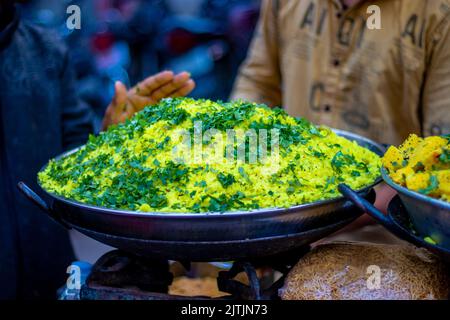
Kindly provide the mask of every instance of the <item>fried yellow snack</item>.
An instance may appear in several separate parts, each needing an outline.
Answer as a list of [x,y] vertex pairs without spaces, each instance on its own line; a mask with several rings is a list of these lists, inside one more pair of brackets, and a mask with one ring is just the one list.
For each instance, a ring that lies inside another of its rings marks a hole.
[[436,173],[438,182],[439,184],[439,189],[438,189],[441,193],[443,199],[450,202],[450,170],[441,170]]
[[386,168],[390,171],[395,171],[399,168],[401,167],[402,162],[404,159],[403,153],[397,148],[393,146],[390,146],[386,152],[384,156],[384,160],[383,163],[385,167]]
[[431,175],[427,172],[420,172],[412,174],[406,176],[405,183],[406,181],[406,186],[408,189],[417,190],[423,190],[427,188],[429,184],[430,176]]
[[385,154],[381,162],[388,172],[393,181],[414,191],[433,197],[441,199],[446,201],[450,201],[450,136],[434,136],[421,138],[412,133],[400,147],[391,146]]

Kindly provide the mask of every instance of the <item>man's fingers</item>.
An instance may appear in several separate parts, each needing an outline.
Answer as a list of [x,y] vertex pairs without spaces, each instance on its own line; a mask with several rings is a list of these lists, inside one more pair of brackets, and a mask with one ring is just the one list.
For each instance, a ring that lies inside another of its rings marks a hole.
[[139,111],[144,107],[156,103],[163,98],[184,96],[191,92],[195,86],[194,81],[190,79],[190,74],[186,72],[182,72],[176,75],[175,75],[170,71],[165,71],[146,79],[134,87],[128,94],[129,103],[130,103],[134,112]]
[[[148,97],[144,97],[135,94],[129,95],[129,101],[133,107],[135,113],[141,110],[145,107],[151,105],[152,105],[158,102],[158,100],[154,100],[153,98]],[[166,97],[183,97],[189,94],[195,87],[195,82],[191,79],[189,79],[182,87],[173,92],[169,95]]]
[[112,102],[112,106],[113,104],[114,108],[113,112],[117,114],[122,112],[127,103],[127,89],[125,85],[121,82],[120,81],[116,81],[114,86],[115,90],[115,93]]
[[172,71],[164,71],[152,76],[147,78],[142,81],[135,86],[133,90],[133,93],[143,96],[145,96],[150,95],[153,91],[166,84],[170,82],[174,79],[174,75]]
[[172,92],[171,97],[183,97],[189,94],[195,87],[195,82],[191,79],[189,80],[188,80],[186,84],[182,87],[173,93]]
[[190,79],[190,74],[186,72],[182,72],[174,77],[172,81],[162,86],[156,90],[151,93],[151,98],[156,101],[158,101],[163,98],[171,96],[174,93],[180,89],[185,86]]
[[152,105],[156,102],[152,100],[152,99],[148,97],[144,97],[137,95],[134,94],[129,96],[129,99],[132,105],[135,112],[137,112],[141,110],[145,107],[151,105]]
[[127,95],[127,91],[126,87],[122,82],[118,81],[116,81],[114,85],[114,91],[113,104],[118,105],[126,103]]

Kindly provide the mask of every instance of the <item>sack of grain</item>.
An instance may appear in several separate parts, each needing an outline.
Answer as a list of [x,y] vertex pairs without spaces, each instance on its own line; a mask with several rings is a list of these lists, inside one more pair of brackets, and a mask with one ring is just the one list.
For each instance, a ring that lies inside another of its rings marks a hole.
[[445,299],[449,297],[450,278],[447,266],[436,257],[427,251],[408,245],[392,245],[350,242],[335,242],[318,246],[305,256],[295,265],[286,278],[284,286],[280,291],[280,295],[283,300],[373,300],[386,299],[390,300]]

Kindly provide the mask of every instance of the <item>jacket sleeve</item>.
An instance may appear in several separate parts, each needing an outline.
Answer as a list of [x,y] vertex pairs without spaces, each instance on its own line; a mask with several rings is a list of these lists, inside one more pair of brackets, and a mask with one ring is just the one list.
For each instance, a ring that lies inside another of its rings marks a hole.
[[231,99],[242,99],[254,102],[264,103],[270,106],[280,106],[282,102],[281,97],[281,76],[279,67],[277,22],[278,0],[263,0],[258,24],[253,37],[248,56],[241,67],[231,95]]
[[89,134],[94,133],[94,114],[91,108],[83,101],[78,97],[76,83],[75,73],[70,61],[68,52],[65,52],[64,57],[63,70],[61,76],[61,108],[62,112],[61,117],[62,128],[63,148],[67,150],[83,144],[87,141]]
[[436,30],[433,37],[428,56],[428,62],[427,71],[422,99],[423,113],[423,121],[422,125],[423,131],[423,135],[427,136],[432,135],[450,134],[450,17],[447,16]]

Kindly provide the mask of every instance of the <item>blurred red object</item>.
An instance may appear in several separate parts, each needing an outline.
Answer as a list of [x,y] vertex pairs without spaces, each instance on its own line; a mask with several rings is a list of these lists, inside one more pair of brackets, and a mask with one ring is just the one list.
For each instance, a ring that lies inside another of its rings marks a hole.
[[111,33],[107,32],[101,32],[103,33],[98,33],[94,35],[91,41],[91,43],[92,47],[95,52],[104,52],[110,49],[112,46],[114,42],[114,37]]
[[167,48],[169,49],[170,53],[177,55],[182,54],[188,51],[194,47],[197,43],[197,39],[196,35],[184,29],[178,28],[168,33],[165,37],[165,43]]

